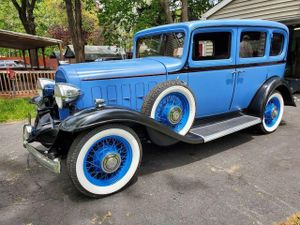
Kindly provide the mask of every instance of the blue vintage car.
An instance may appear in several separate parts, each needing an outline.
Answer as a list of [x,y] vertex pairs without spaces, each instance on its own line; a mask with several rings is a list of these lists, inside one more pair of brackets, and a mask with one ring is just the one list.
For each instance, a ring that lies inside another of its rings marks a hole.
[[[146,140],[161,146],[171,145],[179,141],[194,144],[204,143],[252,126],[267,134],[276,130],[281,122],[285,105],[295,106],[290,90],[283,79],[286,63],[289,34],[287,27],[281,23],[258,20],[213,20],[182,23],[160,26],[138,32],[134,38],[134,48],[133,59],[120,61],[109,61],[59,66],[54,80],[40,79],[37,85],[39,95],[31,100],[37,105],[37,115],[34,125],[29,124],[24,126],[23,136],[25,147],[42,165],[59,174],[62,159],[66,159],[67,170],[76,188],[88,196],[97,197],[114,193],[126,186],[136,173],[142,158],[142,142]],[[39,142],[48,149],[43,151],[33,146],[31,142]]]

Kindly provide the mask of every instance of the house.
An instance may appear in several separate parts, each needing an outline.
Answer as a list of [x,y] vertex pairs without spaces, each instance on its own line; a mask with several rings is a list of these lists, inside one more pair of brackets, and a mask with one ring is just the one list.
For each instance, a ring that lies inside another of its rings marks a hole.
[[300,0],[224,0],[218,4],[202,15],[202,20],[221,19],[228,19],[232,18],[239,19],[261,19],[275,21],[283,23],[289,27],[290,34],[289,47],[289,52],[287,62],[286,75],[286,79],[288,80],[295,91],[300,91]]

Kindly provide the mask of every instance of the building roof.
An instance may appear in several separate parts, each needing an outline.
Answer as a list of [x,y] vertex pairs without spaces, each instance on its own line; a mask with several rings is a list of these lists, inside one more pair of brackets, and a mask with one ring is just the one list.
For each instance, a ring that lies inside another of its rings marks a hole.
[[280,22],[289,25],[295,25],[299,24],[300,14],[299,7],[300,9],[300,0],[250,0],[224,0],[212,8],[202,15],[201,20],[218,19],[260,19]]
[[222,1],[213,7],[205,13],[203,14],[201,19],[205,19],[204,20],[213,14],[227,5],[234,0],[224,0]]
[[0,47],[3,48],[8,48],[24,50],[30,49],[34,49],[46,47],[60,44],[63,41],[56,39],[50,38],[33,35],[28,34],[9,31],[0,29]]

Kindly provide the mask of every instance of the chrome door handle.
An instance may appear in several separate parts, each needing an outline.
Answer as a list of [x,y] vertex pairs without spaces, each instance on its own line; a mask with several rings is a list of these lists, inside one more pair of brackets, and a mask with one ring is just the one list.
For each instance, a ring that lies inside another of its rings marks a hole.
[[234,78],[237,73],[237,71],[233,71],[232,73],[231,71],[232,77],[233,80]]

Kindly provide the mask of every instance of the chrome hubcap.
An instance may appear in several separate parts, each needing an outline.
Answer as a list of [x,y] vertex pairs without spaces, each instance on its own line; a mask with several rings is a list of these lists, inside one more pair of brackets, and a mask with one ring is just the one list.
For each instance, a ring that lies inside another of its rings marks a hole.
[[168,119],[171,124],[175,124],[179,123],[182,117],[182,109],[180,107],[176,106],[175,106],[171,108],[168,115]]
[[278,109],[276,108],[275,107],[272,111],[271,115],[272,119],[276,118],[278,114]]
[[121,163],[121,158],[119,154],[115,153],[108,153],[104,158],[102,161],[102,165],[101,165],[104,172],[108,173],[112,173],[114,172],[120,167]]

